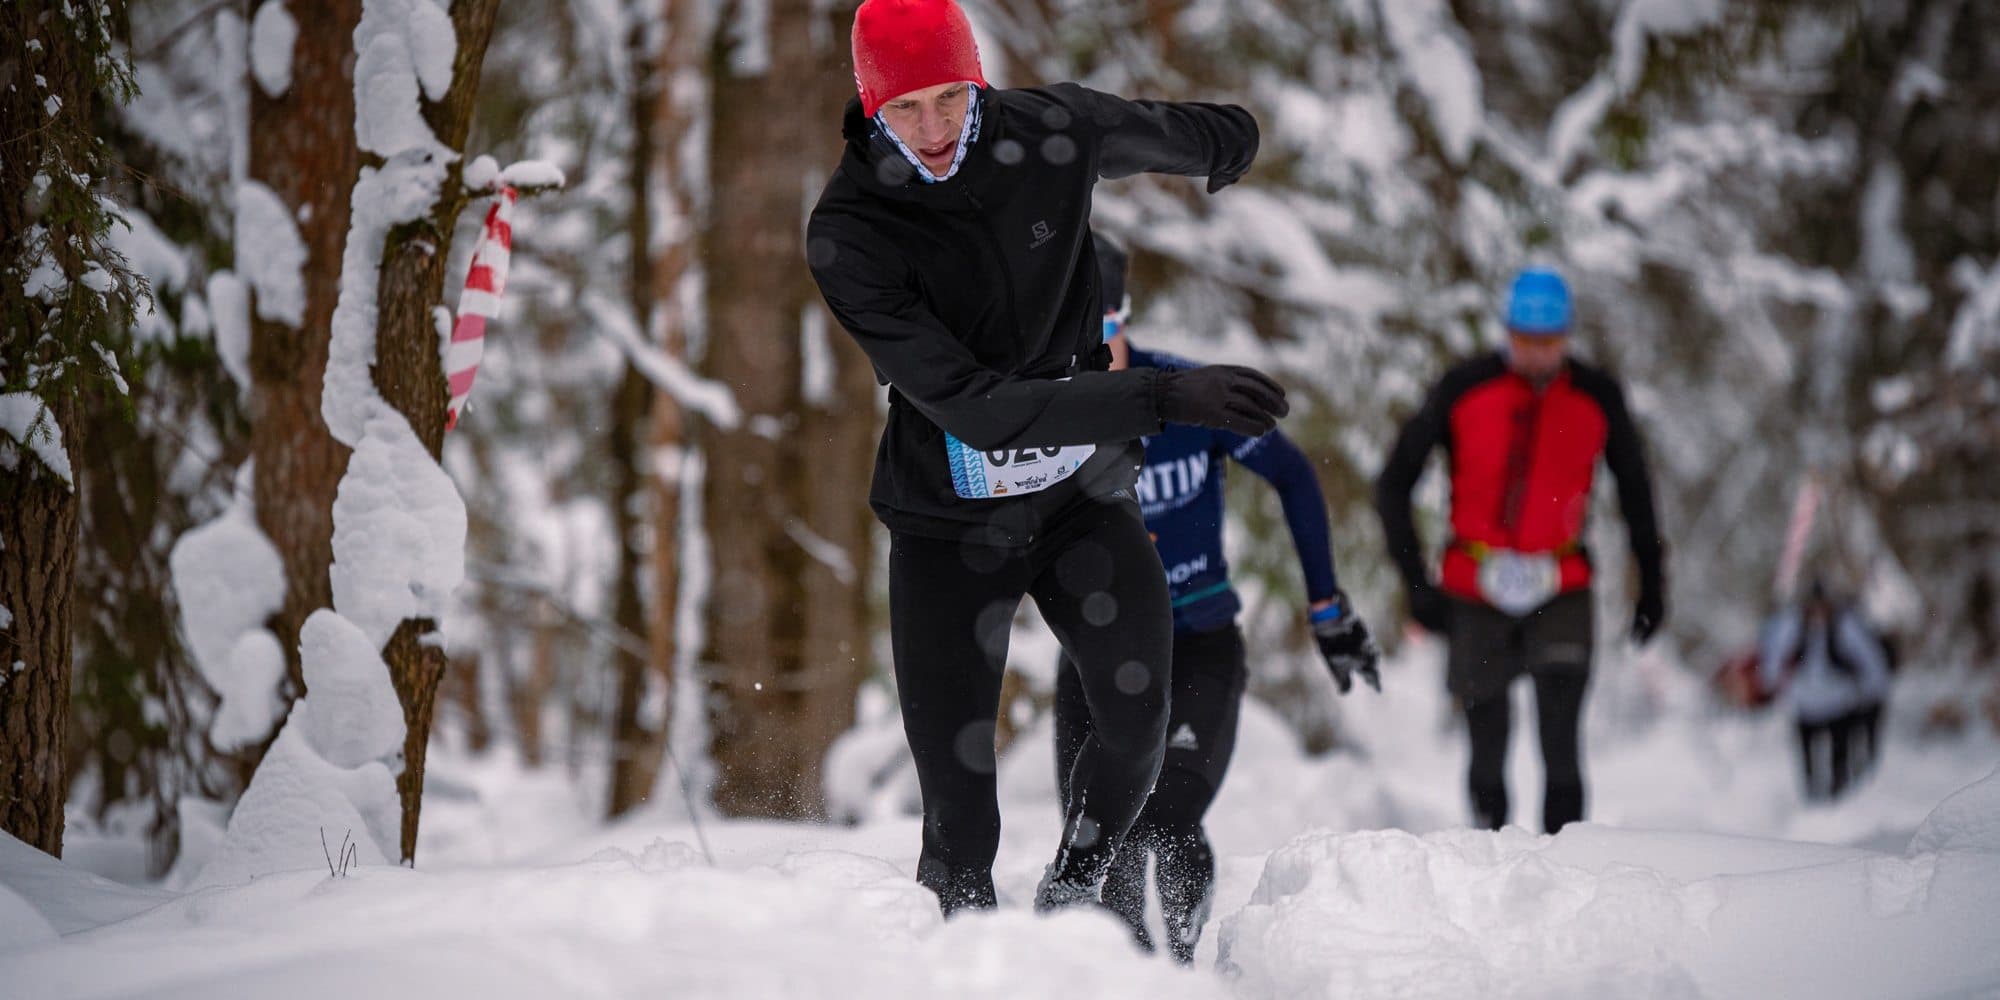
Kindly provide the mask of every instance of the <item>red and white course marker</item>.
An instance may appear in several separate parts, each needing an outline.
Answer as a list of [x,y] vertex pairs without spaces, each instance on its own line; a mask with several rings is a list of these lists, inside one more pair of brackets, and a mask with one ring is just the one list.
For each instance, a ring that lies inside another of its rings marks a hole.
[[483,351],[484,338],[487,321],[497,316],[508,273],[512,242],[512,212],[518,196],[515,188],[502,186],[486,216],[479,241],[476,245],[459,305],[458,314],[445,359],[450,395],[446,429],[454,428],[470,394]]

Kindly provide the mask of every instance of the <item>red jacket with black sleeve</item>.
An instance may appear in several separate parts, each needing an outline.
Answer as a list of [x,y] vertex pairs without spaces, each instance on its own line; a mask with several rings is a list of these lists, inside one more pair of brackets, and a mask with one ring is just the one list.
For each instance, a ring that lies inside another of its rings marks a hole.
[[1377,502],[1390,552],[1408,586],[1429,581],[1411,514],[1411,492],[1433,447],[1442,446],[1447,454],[1451,493],[1451,538],[1445,548],[1438,584],[1449,595],[1482,602],[1477,580],[1478,561],[1486,551],[1502,549],[1558,555],[1561,591],[1588,588],[1592,570],[1582,541],[1596,465],[1601,456],[1613,475],[1643,589],[1661,587],[1663,554],[1643,447],[1618,383],[1603,370],[1570,358],[1557,376],[1539,389],[1509,368],[1503,355],[1494,353],[1459,364],[1444,375],[1415,416],[1405,424],[1377,484]]

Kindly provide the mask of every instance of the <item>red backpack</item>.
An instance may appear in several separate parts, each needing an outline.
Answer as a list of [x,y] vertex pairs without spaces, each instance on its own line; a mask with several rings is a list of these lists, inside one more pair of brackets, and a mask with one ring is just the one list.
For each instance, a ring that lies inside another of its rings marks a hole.
[[1731,704],[1744,708],[1760,708],[1769,704],[1776,696],[1776,692],[1765,687],[1761,678],[1761,656],[1758,647],[1752,645],[1732,655],[1724,661],[1714,676],[1714,683]]

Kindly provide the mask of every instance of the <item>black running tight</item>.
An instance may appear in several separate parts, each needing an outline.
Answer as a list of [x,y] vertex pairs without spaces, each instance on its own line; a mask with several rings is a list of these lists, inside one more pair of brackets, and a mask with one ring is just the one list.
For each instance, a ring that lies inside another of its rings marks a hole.
[[1022,596],[1031,596],[1077,668],[1095,727],[1075,757],[1056,864],[1058,877],[1083,884],[1102,880],[1159,772],[1166,735],[1171,618],[1164,575],[1138,509],[1132,502],[1083,502],[1052,521],[1048,531],[1021,549],[893,534],[889,564],[893,652],[904,726],[919,778],[924,818],[918,880],[938,894],[944,912],[996,903],[991,871],[1000,836],[993,736],[1011,626]]
[[[1137,941],[1150,949],[1152,941],[1145,924],[1148,860],[1152,860],[1170,952],[1181,962],[1190,962],[1207,917],[1214,880],[1214,856],[1202,822],[1223,781],[1233,753],[1246,677],[1245,646],[1239,629],[1233,624],[1213,632],[1176,634],[1173,645],[1172,694],[1165,761],[1155,787],[1112,866],[1103,891],[1103,902],[1127,923]],[[1059,781],[1067,795],[1069,766],[1094,725],[1077,671],[1067,661],[1059,666],[1055,707],[1056,757]]]
[[[1558,832],[1565,824],[1582,819],[1584,811],[1584,787],[1580,761],[1580,717],[1590,675],[1582,670],[1549,670],[1533,675],[1545,779],[1543,827],[1548,834]],[[1467,782],[1477,825],[1496,830],[1506,824],[1510,810],[1504,772],[1511,726],[1511,704],[1505,688],[1496,694],[1464,706],[1472,750]]]

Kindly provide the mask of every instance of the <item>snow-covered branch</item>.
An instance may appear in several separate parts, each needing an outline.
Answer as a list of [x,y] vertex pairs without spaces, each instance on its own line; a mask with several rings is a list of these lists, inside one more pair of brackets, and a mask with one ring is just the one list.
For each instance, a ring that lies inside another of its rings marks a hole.
[[597,329],[615,343],[649,381],[687,408],[701,413],[719,427],[732,430],[742,422],[742,411],[733,394],[726,386],[696,375],[680,359],[648,343],[631,317],[618,306],[593,292],[583,297],[583,305]]

